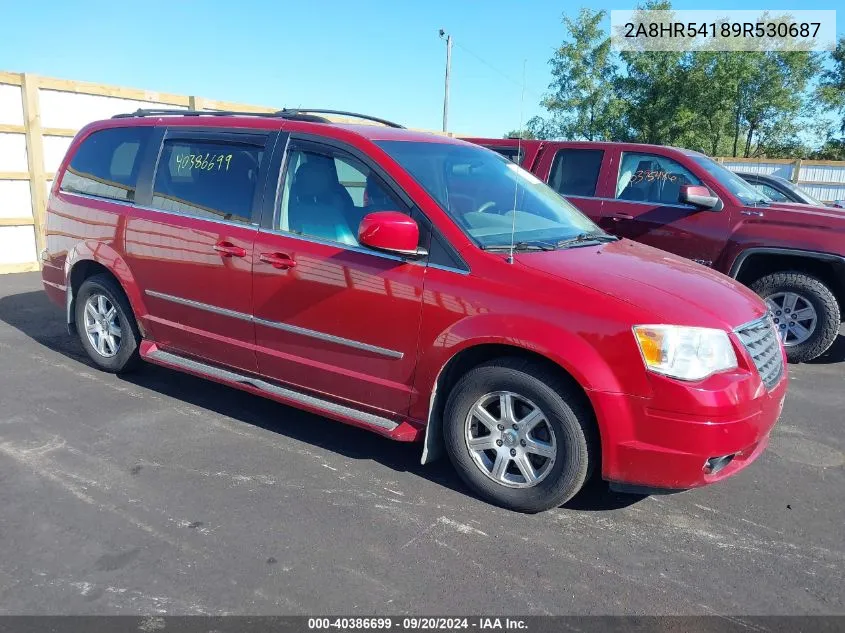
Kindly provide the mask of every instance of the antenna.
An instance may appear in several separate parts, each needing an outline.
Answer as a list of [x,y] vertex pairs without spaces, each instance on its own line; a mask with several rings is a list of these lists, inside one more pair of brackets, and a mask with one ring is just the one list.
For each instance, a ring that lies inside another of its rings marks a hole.
[[[525,85],[526,69],[527,59],[523,59],[523,72],[520,111],[519,134],[517,149],[517,161],[521,162],[522,151],[520,150],[524,132],[523,127]],[[516,211],[519,183],[519,174],[517,171],[517,177],[515,181],[514,194],[514,200],[512,214],[512,225],[510,247],[509,255],[506,261],[510,264],[514,264],[515,232],[515,227]],[[518,162],[516,166],[521,167]]]

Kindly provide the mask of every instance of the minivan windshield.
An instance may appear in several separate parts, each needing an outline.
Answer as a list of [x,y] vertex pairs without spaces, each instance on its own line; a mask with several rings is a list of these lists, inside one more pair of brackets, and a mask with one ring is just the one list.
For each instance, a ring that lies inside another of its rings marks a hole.
[[553,248],[576,243],[586,244],[593,240],[612,239],[572,205],[533,175],[497,153],[481,147],[451,143],[396,141],[378,141],[378,145],[403,167],[439,204],[480,247],[490,249],[509,246],[512,242],[523,248]]
[[756,189],[736,174],[710,158],[701,154],[690,154],[691,158],[699,165],[715,178],[726,188],[743,203],[751,205],[758,204],[767,204],[771,202],[770,198]]

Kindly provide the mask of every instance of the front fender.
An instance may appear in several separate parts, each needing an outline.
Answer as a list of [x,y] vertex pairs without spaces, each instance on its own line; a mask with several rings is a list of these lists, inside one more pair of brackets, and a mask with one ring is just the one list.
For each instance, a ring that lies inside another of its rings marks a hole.
[[[411,406],[411,417],[428,420],[422,460],[426,464],[438,458],[442,452],[441,433],[441,421],[437,414],[437,398],[446,396],[452,385],[444,385],[440,379],[446,366],[461,352],[480,345],[494,344],[512,347],[514,351],[525,350],[542,356],[567,371],[589,396],[593,392],[650,394],[650,387],[630,330],[620,330],[587,337],[544,320],[520,315],[519,320],[511,316],[482,314],[463,319],[437,335],[431,345],[422,344],[421,349],[426,351],[419,357],[414,390],[420,395]],[[615,351],[611,354],[606,353],[610,349]],[[515,323],[519,324],[517,333]]]

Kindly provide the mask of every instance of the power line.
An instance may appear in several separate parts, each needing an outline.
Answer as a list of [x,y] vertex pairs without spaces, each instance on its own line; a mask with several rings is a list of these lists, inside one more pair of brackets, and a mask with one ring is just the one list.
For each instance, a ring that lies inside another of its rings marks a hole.
[[451,43],[456,46],[473,57],[478,61],[493,71],[537,98],[541,101],[544,99],[543,95],[529,88],[525,85],[524,80],[521,82],[515,79],[486,60],[479,55],[460,43],[460,41],[453,38]]

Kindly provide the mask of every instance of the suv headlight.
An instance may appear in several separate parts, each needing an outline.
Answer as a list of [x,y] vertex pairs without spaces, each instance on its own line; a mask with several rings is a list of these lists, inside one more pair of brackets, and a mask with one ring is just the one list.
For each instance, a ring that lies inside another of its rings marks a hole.
[[632,328],[647,369],[657,373],[683,380],[700,380],[718,372],[737,368],[737,359],[732,345],[727,333],[722,330],[706,328],[665,325],[639,325]]

